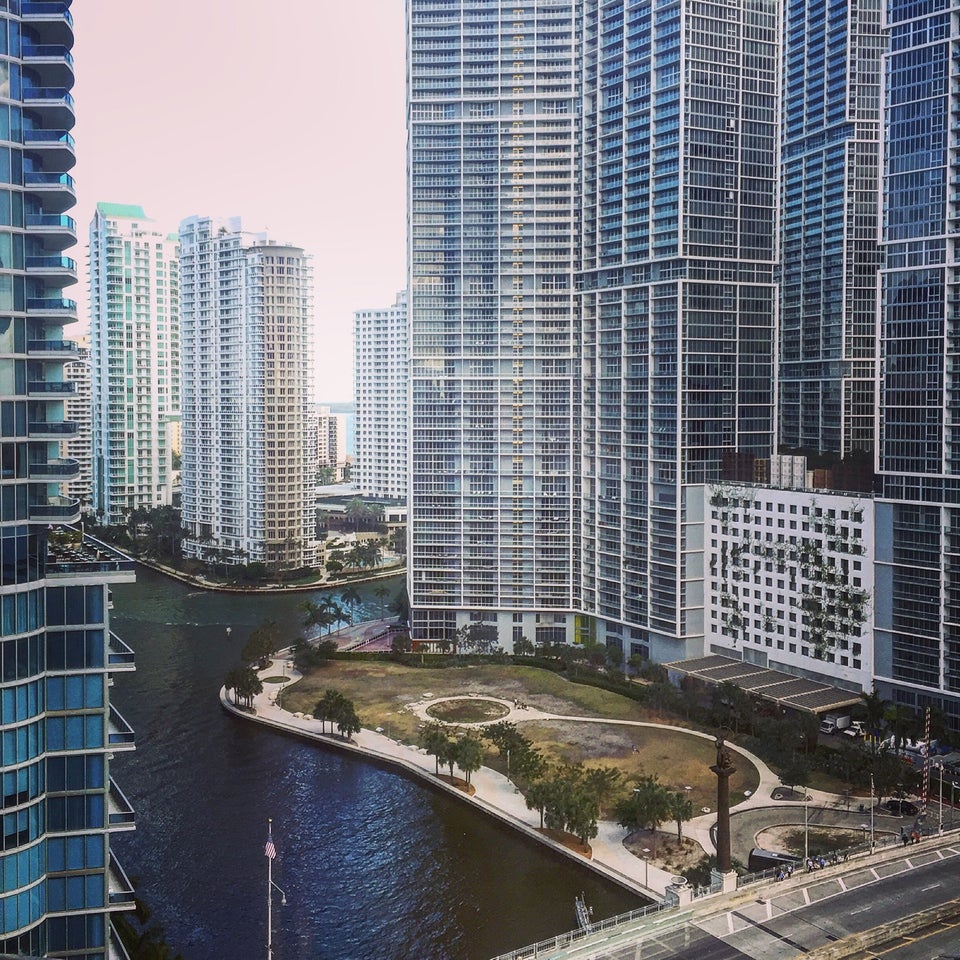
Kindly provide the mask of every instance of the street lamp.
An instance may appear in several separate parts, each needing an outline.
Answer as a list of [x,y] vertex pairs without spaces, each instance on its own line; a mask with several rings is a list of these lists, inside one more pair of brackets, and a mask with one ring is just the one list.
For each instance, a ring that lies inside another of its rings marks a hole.
[[808,860],[808,806],[809,796],[805,784],[803,787],[804,795],[804,861]]
[[943,762],[935,764],[939,772],[939,793],[938,800],[939,816],[938,833],[942,835],[943,829]]
[[875,813],[874,808],[875,804],[874,795],[874,776],[871,772],[870,779],[870,843],[871,853],[875,847],[875,840],[874,819]]
[[645,877],[644,886],[649,889],[648,878],[648,872],[649,862],[648,857],[651,852],[650,848],[643,848],[644,859],[645,869]]

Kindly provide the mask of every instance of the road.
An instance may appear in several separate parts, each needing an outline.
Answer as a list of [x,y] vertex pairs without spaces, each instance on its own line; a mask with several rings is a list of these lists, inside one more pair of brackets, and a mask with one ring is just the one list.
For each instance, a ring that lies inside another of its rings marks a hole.
[[[757,897],[705,916],[695,916],[690,922],[662,931],[611,937],[604,946],[571,945],[555,956],[580,960],[744,960],[780,960],[816,951],[827,960],[840,956],[876,956],[884,953],[899,960],[928,960],[940,953],[960,952],[960,874],[960,840],[936,849],[906,850],[900,856],[880,862],[859,865],[824,878],[817,873],[797,875],[793,880],[760,889]],[[840,951],[839,940],[884,926],[886,933],[866,951]],[[918,913],[941,907],[941,920],[910,933],[910,919]]]

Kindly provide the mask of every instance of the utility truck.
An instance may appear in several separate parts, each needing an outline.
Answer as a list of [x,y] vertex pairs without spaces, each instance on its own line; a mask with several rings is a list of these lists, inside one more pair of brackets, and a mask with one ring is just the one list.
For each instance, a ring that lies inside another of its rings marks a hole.
[[834,714],[827,713],[820,722],[819,733],[832,735],[837,733],[850,727],[851,723],[850,715]]

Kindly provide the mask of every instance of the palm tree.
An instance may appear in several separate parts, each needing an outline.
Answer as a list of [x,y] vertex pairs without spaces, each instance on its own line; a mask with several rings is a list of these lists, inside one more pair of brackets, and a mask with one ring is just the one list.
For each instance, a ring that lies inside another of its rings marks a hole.
[[678,842],[682,842],[682,824],[693,817],[694,810],[692,802],[686,793],[677,791],[670,797],[670,813],[673,820],[677,823],[678,831]]
[[435,756],[435,775],[439,776],[439,767],[442,755],[448,741],[448,737],[441,725],[437,723],[433,723],[424,728],[420,736],[420,741],[428,755]]
[[866,714],[866,725],[870,738],[877,738],[881,731],[881,727],[888,704],[874,687],[873,692],[860,694]]
[[362,602],[362,598],[358,590],[353,585],[347,585],[341,592],[340,597],[341,601],[347,605],[351,612],[351,623],[355,618],[355,611]]
[[389,589],[385,586],[381,584],[375,588],[374,593],[380,601],[380,620],[384,617],[385,600],[389,593]]

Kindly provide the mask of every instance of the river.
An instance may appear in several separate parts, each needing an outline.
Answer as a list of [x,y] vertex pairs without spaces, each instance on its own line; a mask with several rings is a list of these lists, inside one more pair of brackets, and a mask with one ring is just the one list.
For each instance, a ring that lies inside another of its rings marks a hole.
[[[217,692],[252,630],[267,619],[279,622],[293,639],[301,634],[301,602],[321,594],[242,595],[202,592],[139,566],[137,584],[115,585],[112,627],[136,652],[137,672],[117,675],[112,700],[136,731],[137,750],[117,756],[111,771],[137,811],[137,831],[113,838],[117,852],[172,947],[188,960],[249,960],[266,957],[266,824],[272,817],[277,852],[272,876],[288,902],[274,898],[274,959],[283,960],[483,960],[575,927],[574,897],[583,890],[598,919],[637,907],[639,899],[460,803],[388,769],[233,718],[220,709]],[[361,618],[379,616],[382,600],[362,586]],[[400,589],[400,578],[389,582],[393,595]]]

